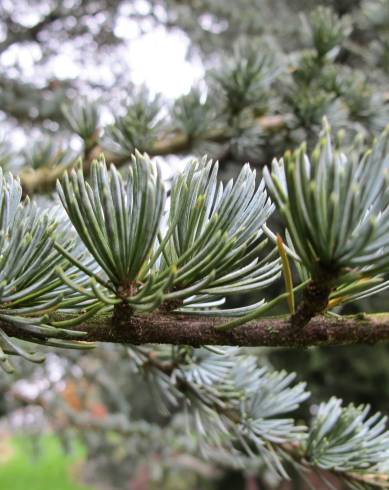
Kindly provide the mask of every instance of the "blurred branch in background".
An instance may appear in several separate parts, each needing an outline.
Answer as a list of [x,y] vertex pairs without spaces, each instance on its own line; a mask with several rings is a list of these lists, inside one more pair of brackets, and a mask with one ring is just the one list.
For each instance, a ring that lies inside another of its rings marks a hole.
[[[66,170],[76,165],[78,160],[77,159],[69,164],[63,165],[50,166],[44,165],[37,169],[27,168],[20,173],[20,177],[24,192],[27,196],[39,192],[47,192],[53,190],[57,179],[61,177]],[[152,145],[147,151],[150,156],[165,156],[173,154],[182,154],[186,152],[190,152],[198,141],[192,139],[185,133],[173,132],[170,134],[163,134],[157,138]],[[89,173],[91,164],[94,159],[104,154],[106,161],[113,163],[118,167],[129,162],[130,156],[115,155],[106,151],[96,142],[88,148],[86,157],[82,162],[85,174]],[[280,115],[264,116],[257,118],[256,122],[259,131],[275,131],[283,127],[287,118]],[[229,130],[220,128],[206,133],[197,137],[204,142],[214,142],[219,143],[228,142],[230,138]]]

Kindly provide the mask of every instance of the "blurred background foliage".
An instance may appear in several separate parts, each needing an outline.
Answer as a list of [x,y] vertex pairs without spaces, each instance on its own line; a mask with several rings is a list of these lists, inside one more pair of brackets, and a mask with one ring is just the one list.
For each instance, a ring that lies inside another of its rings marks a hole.
[[[389,0],[343,0],[320,2],[309,0],[194,0],[185,2],[178,0],[45,0],[2,0],[0,7],[0,165],[20,175],[25,191],[45,205],[52,204],[52,180],[47,176],[72,165],[82,156],[87,164],[102,150],[118,165],[127,162],[135,148],[160,157],[169,176],[188,157],[205,153],[219,161],[224,180],[236,174],[247,159],[258,169],[305,139],[311,147],[317,138],[323,116],[327,116],[333,128],[341,130],[338,141],[347,146],[358,133],[361,147],[371,141],[389,121]],[[64,488],[81,489],[83,485],[104,489],[219,489],[306,488],[297,478],[281,487],[266,474],[239,473],[199,459],[186,433],[182,413],[165,414],[158,412],[153,394],[145,389],[145,381],[132,373],[128,348],[104,346],[89,354],[69,353],[49,354],[45,364],[32,370],[20,361],[17,373],[8,378],[0,371],[0,430],[5,434],[22,432],[59,461],[46,463],[61,469],[84,454],[76,483],[64,483]],[[256,350],[263,363],[294,371],[311,386],[314,403],[335,394],[348,402],[370,403],[374,409],[389,413],[389,346],[298,350]],[[140,53],[147,75],[142,86],[131,64],[131,46],[158,32],[153,42],[173,36],[176,49],[186,49],[187,62],[192,68],[192,88],[181,83],[181,66],[167,63],[169,95],[157,93],[156,86],[165,69]],[[0,487],[15,490],[23,468],[20,438],[15,438],[7,446],[11,453],[0,461]],[[385,295],[347,307],[349,312],[387,310]],[[51,438],[37,436],[52,429],[66,449],[70,450],[76,439],[80,445],[72,459],[57,454]],[[40,470],[48,476],[39,488],[63,488],[51,482],[44,458]],[[238,306],[243,299],[236,297],[230,300]],[[7,480],[13,464],[14,476]]]

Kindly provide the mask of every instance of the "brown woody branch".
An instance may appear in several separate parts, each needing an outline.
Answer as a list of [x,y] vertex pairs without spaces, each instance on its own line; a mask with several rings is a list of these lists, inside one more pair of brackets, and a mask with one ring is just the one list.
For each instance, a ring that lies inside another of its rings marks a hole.
[[[389,314],[356,316],[339,318],[319,316],[315,317],[304,327],[298,328],[287,319],[269,318],[250,322],[229,331],[219,330],[215,328],[228,320],[224,318],[212,318],[187,315],[153,313],[148,315],[120,316],[97,316],[75,328],[86,333],[83,339],[88,342],[103,342],[127,344],[146,344],[150,343],[161,344],[190,345],[196,347],[204,345],[227,345],[252,347],[257,346],[300,348],[315,346],[329,346],[359,344],[374,344],[389,340]],[[34,342],[34,337],[13,325],[2,322],[0,328],[10,336]]]
[[338,275],[338,271],[329,269],[328,267],[318,266],[317,270],[311,280],[304,288],[301,301],[297,308],[296,313],[291,317],[292,324],[298,328],[301,328],[308,324],[310,320],[318,315],[323,314],[327,309],[331,291],[336,287],[336,282]]
[[[35,170],[31,168],[26,169],[21,172],[20,177],[25,196],[39,192],[43,192],[52,191],[55,186],[56,180],[70,167],[63,165],[59,165],[55,167],[42,167]],[[179,154],[190,150],[196,141],[190,138],[185,134],[181,132],[171,132],[173,133],[163,134],[156,140],[151,148],[147,149],[147,153],[152,156],[164,156],[172,154]],[[130,156],[125,157],[112,154],[103,149],[97,142],[93,147],[89,149],[83,161],[84,173],[88,174],[92,161],[98,156],[103,153],[107,162],[120,166],[129,161]],[[284,126],[289,115],[270,115],[261,117],[256,119],[257,126],[262,130],[270,131],[278,129]],[[204,141],[223,143],[229,140],[231,136],[228,130],[224,129],[217,129],[208,132],[198,138]]]

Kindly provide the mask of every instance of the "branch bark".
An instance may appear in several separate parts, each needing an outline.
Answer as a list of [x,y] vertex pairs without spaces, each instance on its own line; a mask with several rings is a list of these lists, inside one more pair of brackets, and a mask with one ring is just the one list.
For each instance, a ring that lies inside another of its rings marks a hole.
[[[153,313],[146,315],[136,315],[117,318],[105,315],[98,316],[74,328],[87,334],[81,339],[88,342],[102,342],[126,344],[164,344],[187,345],[198,347],[205,345],[227,345],[252,347],[256,346],[302,348],[313,346],[333,346],[357,344],[374,344],[389,340],[389,314],[365,315],[337,318],[318,316],[312,319],[305,327],[297,328],[287,319],[273,317],[250,322],[229,331],[218,330],[214,327],[225,322],[226,318],[212,318],[186,315]],[[7,335],[34,342],[34,336],[23,331],[14,325],[1,322],[0,327]]]

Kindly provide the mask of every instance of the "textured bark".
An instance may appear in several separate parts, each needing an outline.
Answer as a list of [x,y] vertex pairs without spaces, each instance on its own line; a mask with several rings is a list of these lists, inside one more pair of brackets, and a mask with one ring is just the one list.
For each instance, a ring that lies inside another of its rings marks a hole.
[[[214,327],[227,321],[225,319],[155,313],[141,316],[123,315],[99,316],[80,325],[74,329],[87,333],[82,340],[90,342],[104,342],[128,344],[145,344],[149,343],[162,344],[189,345],[196,347],[203,345],[263,346],[276,347],[304,348],[311,346],[329,346],[359,344],[373,344],[389,340],[389,314],[375,315],[363,315],[351,317],[337,318],[318,316],[314,318],[304,327],[295,327],[289,319],[271,318],[253,321],[229,331],[221,331]],[[10,336],[32,341],[34,337],[9,324],[0,323],[0,327]]]
[[292,318],[293,325],[297,328],[301,328],[308,324],[311,319],[325,311],[328,304],[331,291],[331,285],[329,281],[312,281],[304,288],[302,300]]

